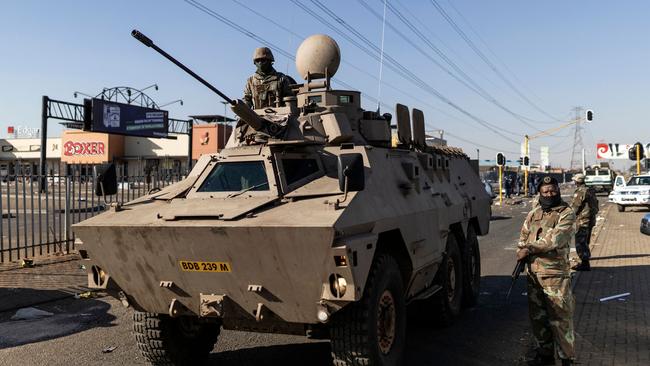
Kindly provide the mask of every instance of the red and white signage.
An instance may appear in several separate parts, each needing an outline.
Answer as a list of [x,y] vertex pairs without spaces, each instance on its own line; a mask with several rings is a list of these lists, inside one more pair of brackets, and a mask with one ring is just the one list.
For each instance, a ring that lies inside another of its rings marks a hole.
[[[635,145],[633,144],[606,143],[597,143],[597,159],[628,159],[628,153],[629,149]],[[647,157],[648,155],[648,149],[650,148],[650,144],[645,144],[644,149]]]
[[82,141],[83,142],[67,141],[63,147],[63,154],[67,156],[82,156],[103,155],[105,152],[105,146],[104,142]]

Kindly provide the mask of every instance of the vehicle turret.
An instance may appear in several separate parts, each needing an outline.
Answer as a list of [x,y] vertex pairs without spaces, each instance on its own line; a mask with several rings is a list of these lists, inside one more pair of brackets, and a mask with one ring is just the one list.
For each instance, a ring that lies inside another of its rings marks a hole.
[[364,111],[361,107],[361,95],[358,91],[342,90],[332,90],[331,79],[337,72],[341,56],[339,47],[335,40],[326,35],[318,34],[309,37],[302,42],[296,53],[296,68],[299,75],[304,79],[304,83],[293,85],[296,97],[285,97],[285,106],[281,107],[258,109],[253,112],[262,120],[271,125],[276,124],[273,134],[265,133],[260,122],[250,123],[256,117],[239,102],[231,105],[232,110],[247,124],[239,124],[229,146],[237,146],[268,142],[270,137],[276,144],[282,141],[313,143],[334,146],[349,142],[362,145],[390,146],[391,134],[390,122],[392,117],[388,114],[381,115],[371,111]]

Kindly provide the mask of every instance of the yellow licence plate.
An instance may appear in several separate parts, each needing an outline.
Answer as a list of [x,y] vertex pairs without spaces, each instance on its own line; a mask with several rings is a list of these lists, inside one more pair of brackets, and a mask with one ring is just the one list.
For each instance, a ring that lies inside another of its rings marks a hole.
[[179,265],[183,271],[192,272],[213,272],[217,273],[224,272],[231,272],[231,267],[230,263],[226,262],[211,262],[189,261],[179,261]]

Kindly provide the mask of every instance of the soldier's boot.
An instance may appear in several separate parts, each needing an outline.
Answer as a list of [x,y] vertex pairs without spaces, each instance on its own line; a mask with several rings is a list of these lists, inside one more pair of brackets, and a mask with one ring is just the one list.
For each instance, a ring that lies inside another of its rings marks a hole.
[[552,355],[545,355],[538,353],[537,353],[533,359],[528,360],[527,365],[530,366],[540,366],[551,365],[555,365],[555,357]]
[[572,267],[573,270],[578,271],[590,271],[590,263],[588,259],[586,260],[582,260],[581,263],[578,264]]
[[567,366],[574,365],[574,364],[573,360],[569,359],[561,359],[561,362],[562,366]]

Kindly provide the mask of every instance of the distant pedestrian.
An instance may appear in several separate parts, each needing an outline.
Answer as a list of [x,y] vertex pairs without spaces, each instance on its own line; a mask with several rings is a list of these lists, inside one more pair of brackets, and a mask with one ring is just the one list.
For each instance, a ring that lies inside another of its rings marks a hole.
[[519,193],[519,183],[518,176],[517,174],[512,177],[512,193],[518,195]]
[[520,174],[516,175],[516,187],[517,195],[522,195],[523,185],[522,179]]
[[512,189],[512,180],[510,177],[506,177],[504,185],[505,187],[505,192],[506,198],[510,198],[511,197]]
[[528,194],[532,196],[536,194],[535,188],[534,177],[535,176],[529,176],[528,183]]
[[572,177],[577,187],[572,199],[571,206],[576,216],[576,222],[575,243],[576,251],[581,261],[582,262],[571,268],[578,271],[590,271],[590,251],[589,247],[591,234],[599,208],[597,198],[594,189],[585,185],[585,176],[582,174],[577,174]]

